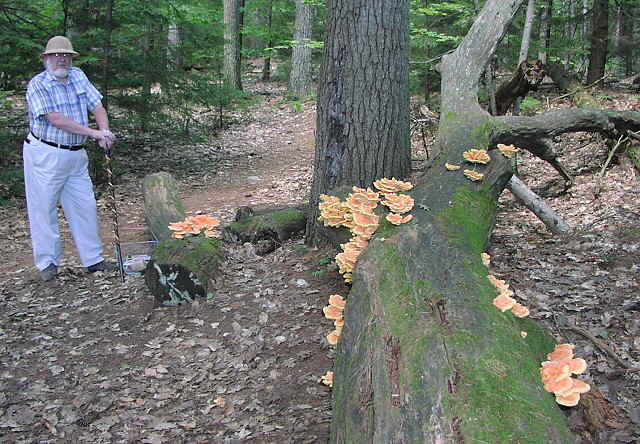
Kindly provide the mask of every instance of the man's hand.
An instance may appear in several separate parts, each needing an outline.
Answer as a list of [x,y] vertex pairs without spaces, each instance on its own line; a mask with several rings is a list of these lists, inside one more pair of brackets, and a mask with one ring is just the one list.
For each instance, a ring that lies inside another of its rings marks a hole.
[[105,149],[110,149],[115,143],[116,139],[115,135],[109,130],[97,130],[95,134],[95,138],[98,142],[99,146]]

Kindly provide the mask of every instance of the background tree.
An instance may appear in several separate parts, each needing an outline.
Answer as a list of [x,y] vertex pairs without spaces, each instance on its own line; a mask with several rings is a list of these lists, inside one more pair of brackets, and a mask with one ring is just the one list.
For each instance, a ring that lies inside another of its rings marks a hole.
[[230,85],[237,89],[242,89],[240,73],[240,65],[241,61],[240,52],[240,0],[224,0],[224,17],[225,31],[224,36],[225,40],[224,51],[224,78]]
[[313,6],[305,0],[296,0],[296,15],[291,67],[291,72],[289,82],[289,92],[297,96],[302,97],[308,96],[312,89],[311,68],[312,61],[311,58],[312,53],[311,42],[312,32]]
[[394,2],[382,0],[330,0],[327,4],[328,15],[325,48],[317,108],[317,128],[314,172],[310,205],[312,211],[306,230],[307,241],[312,244],[322,241],[321,228],[317,220],[317,206],[319,195],[344,185],[369,186],[373,180],[386,176],[404,178],[410,171],[408,64],[408,18],[409,0]]
[[591,84],[601,79],[604,75],[608,51],[609,17],[609,0],[594,0],[593,3],[591,35],[591,44],[589,60],[589,64],[586,81]]

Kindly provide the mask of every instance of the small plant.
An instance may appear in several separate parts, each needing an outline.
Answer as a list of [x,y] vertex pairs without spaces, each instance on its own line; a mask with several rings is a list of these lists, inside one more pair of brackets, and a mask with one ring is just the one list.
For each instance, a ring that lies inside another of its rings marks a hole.
[[522,101],[520,105],[520,108],[522,112],[527,113],[533,113],[542,102],[532,97],[525,97]]

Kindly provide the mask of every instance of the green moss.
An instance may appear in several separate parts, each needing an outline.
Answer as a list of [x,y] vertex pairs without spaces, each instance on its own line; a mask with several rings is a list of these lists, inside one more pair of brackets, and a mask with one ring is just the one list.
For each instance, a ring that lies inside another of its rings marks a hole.
[[488,118],[475,128],[472,133],[472,137],[477,145],[478,149],[483,149],[489,145],[493,136],[497,131],[509,129],[507,125],[492,118]]
[[305,212],[295,209],[287,209],[272,213],[272,217],[276,224],[281,225],[286,225],[298,223],[300,220],[305,218]]
[[438,215],[439,223],[442,230],[448,234],[452,244],[462,247],[462,251],[468,251],[472,254],[480,254],[486,248],[487,236],[491,228],[496,209],[496,202],[487,190],[472,191],[461,187],[453,194],[451,206]]

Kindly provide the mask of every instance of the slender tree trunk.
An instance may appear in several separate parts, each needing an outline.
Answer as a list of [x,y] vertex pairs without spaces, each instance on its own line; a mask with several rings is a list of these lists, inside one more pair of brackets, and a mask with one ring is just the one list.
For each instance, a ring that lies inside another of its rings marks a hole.
[[624,69],[624,73],[627,77],[633,74],[633,56],[634,28],[638,6],[635,1],[622,3],[618,9],[619,13],[619,30],[618,39],[616,47],[617,51],[617,55],[621,58]]
[[183,65],[183,60],[181,46],[181,30],[179,25],[175,24],[171,24],[168,29],[167,38],[167,58],[169,62],[168,65],[171,70],[177,70],[182,69]]
[[224,37],[225,41],[224,46],[224,62],[223,73],[225,81],[237,89],[241,89],[240,62],[240,49],[239,45],[240,33],[239,25],[240,15],[240,4],[239,0],[224,0],[224,22],[225,28]]
[[312,64],[311,57],[312,53],[310,45],[312,34],[313,6],[305,0],[296,0],[296,13],[294,39],[294,45],[292,54],[291,71],[289,82],[289,92],[300,97],[304,97],[310,94],[312,85],[311,76],[311,68]]
[[102,103],[106,110],[109,107],[108,101],[110,84],[110,61],[112,41],[114,0],[108,0],[105,21],[105,32],[104,55],[102,75],[102,92],[103,96]]
[[[576,4],[577,0],[566,0],[565,4],[568,12],[568,16],[565,25],[565,35],[568,42],[573,42],[576,37],[577,24],[576,11]],[[565,57],[565,67],[569,70],[576,48],[572,45],[567,45]]]
[[540,30],[539,36],[540,46],[538,58],[543,64],[547,64],[547,58],[551,35],[551,23],[553,4],[553,0],[543,0],[542,8]]
[[[268,35],[267,44],[267,48],[271,48],[273,46],[272,29],[273,4],[273,0],[270,0],[268,4],[267,19],[267,25]],[[271,77],[271,57],[269,56],[264,58],[262,78],[263,81],[269,81]]]
[[608,38],[609,34],[608,25],[609,25],[608,12],[609,7],[608,0],[594,0],[593,6],[592,21],[591,48],[590,52],[589,65],[587,76],[587,83],[590,84],[595,82],[603,77],[605,73],[605,66],[607,59]]
[[533,24],[535,17],[535,0],[528,0],[527,8],[526,12],[525,23],[523,31],[522,41],[520,50],[518,64],[519,64],[527,60],[530,43]]
[[410,171],[408,66],[409,30],[408,14],[409,0],[388,1],[382,0],[330,0],[327,5],[328,14],[326,38],[318,101],[315,165],[310,206],[311,210],[306,233],[308,242],[314,245],[322,241],[317,205],[320,195],[341,186],[370,186],[374,180],[384,177],[405,178]]

